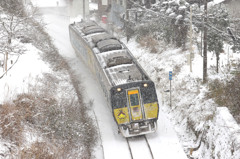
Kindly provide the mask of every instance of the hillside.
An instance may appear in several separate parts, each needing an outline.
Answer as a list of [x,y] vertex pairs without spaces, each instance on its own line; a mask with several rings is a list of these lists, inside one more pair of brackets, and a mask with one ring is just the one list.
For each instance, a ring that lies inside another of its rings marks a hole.
[[[51,38],[45,31],[44,24],[33,8],[20,16],[15,14],[15,11],[11,12],[4,4],[9,4],[8,0],[1,3],[0,14],[1,18],[0,34],[3,35],[7,33],[5,29],[11,28],[11,23],[19,22],[12,31],[15,36],[11,36],[11,40],[2,38],[0,44],[1,48],[6,48],[8,54],[4,54],[2,50],[0,58],[1,63],[5,61],[7,56],[7,64],[0,71],[0,159],[13,158],[87,158],[94,157],[94,149],[98,140],[95,126],[87,108],[92,104],[82,96],[83,88],[80,82],[76,80],[64,58],[60,56]],[[20,3],[23,1],[14,1],[14,3]],[[21,9],[25,9],[23,5]],[[85,132],[91,132],[86,134]]]

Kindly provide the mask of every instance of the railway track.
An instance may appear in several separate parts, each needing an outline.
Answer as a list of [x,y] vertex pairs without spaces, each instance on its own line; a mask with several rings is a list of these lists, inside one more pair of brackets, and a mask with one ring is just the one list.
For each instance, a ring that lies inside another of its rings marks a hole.
[[154,159],[154,157],[149,143],[145,135],[142,135],[144,136],[130,138],[126,138],[126,139],[128,146],[129,151],[131,156],[131,159]]

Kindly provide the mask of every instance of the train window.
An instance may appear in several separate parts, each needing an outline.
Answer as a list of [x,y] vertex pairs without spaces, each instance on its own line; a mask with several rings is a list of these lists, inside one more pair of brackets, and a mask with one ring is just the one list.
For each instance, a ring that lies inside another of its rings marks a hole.
[[131,106],[135,106],[140,104],[139,103],[138,94],[131,94],[130,96]]
[[119,57],[114,57],[107,60],[107,67],[111,67],[116,66],[122,64],[131,64],[132,63],[132,59],[129,58],[125,56],[117,56]]
[[117,50],[122,49],[122,47],[119,41],[114,39],[106,39],[108,40],[103,40],[97,43],[97,46],[100,51],[100,52],[104,52],[113,50]]

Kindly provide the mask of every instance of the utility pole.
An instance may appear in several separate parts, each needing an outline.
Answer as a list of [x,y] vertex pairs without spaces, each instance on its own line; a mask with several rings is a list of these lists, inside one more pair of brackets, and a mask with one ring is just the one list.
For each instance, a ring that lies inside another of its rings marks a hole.
[[4,57],[5,57],[5,61],[4,59],[5,63],[4,62],[5,65],[5,71],[7,76],[8,66],[7,67],[8,58],[8,52],[6,50],[6,53]]
[[171,83],[172,79],[172,71],[169,71],[169,75],[170,87],[170,108],[172,105],[172,98],[171,100],[172,94],[172,87]]
[[204,38],[203,36],[204,43],[203,58],[203,83],[206,83],[207,79],[207,25],[206,27],[207,21],[207,15],[208,17],[207,12],[207,0],[204,0]]
[[192,41],[192,33],[193,35],[192,27],[192,8],[190,5],[190,72],[192,72],[192,61],[193,51],[193,47],[192,44],[193,46]]
[[126,1],[126,14],[125,12],[126,16],[126,17],[124,21],[125,25],[124,23],[125,27],[125,30],[127,38],[127,42],[128,42],[130,38],[130,37],[129,33],[130,35],[129,31],[129,3],[130,2]]
[[85,0],[83,0],[83,20],[85,20]]

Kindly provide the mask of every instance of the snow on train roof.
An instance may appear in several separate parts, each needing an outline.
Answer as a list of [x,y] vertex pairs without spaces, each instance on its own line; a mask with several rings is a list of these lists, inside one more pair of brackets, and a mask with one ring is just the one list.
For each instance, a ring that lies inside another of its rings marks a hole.
[[82,29],[82,32],[86,35],[94,33],[102,32],[106,31],[104,29],[98,26],[88,26],[90,27],[86,27]]
[[122,46],[118,40],[112,39],[105,39],[107,40],[103,40],[97,43],[97,46],[100,51],[100,52],[104,52],[113,50],[122,49]]
[[109,77],[113,80],[112,81],[115,85],[119,85],[130,82],[131,81],[141,81],[145,76],[143,78],[143,75],[138,68],[134,62],[132,58],[128,53],[127,50],[114,50],[116,51],[111,51],[97,54],[98,61],[100,62],[102,68],[104,68]]
[[102,27],[98,26],[95,22],[91,21],[87,22],[77,22],[71,25],[75,26],[73,27],[76,28],[81,34],[82,32],[85,36],[90,34],[97,33],[105,32],[105,31]]
[[78,31],[92,49],[96,56],[103,70],[104,69],[106,73],[106,74],[110,80],[115,85],[119,85],[131,82],[146,80],[148,80],[148,78],[143,71],[141,71],[139,66],[138,65],[133,59],[132,55],[128,52],[127,48],[124,47],[119,40],[106,32],[104,29],[99,26],[94,22],[90,21],[91,22],[82,22],[74,24],[74,28],[78,30]]
[[106,70],[111,77],[115,85],[119,85],[124,84],[130,82],[137,81],[141,81],[143,79],[143,75],[142,74],[136,66],[136,65],[132,63],[133,64],[123,64],[108,68],[106,68]]
[[115,39],[117,38],[113,36],[104,32],[104,33],[92,36],[92,40],[94,43],[98,43],[100,41],[108,39]]

